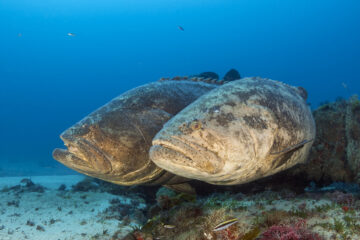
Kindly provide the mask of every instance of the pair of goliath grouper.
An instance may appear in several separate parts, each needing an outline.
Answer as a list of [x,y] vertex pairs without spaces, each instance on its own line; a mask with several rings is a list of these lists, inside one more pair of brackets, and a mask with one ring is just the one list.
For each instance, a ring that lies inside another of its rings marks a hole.
[[315,136],[315,124],[310,110],[306,102],[306,91],[300,87],[293,87],[277,81],[259,78],[244,78],[219,85],[211,82],[184,80],[167,80],[150,83],[128,91],[114,99],[62,133],[61,137],[68,150],[56,149],[53,153],[54,158],[70,168],[87,175],[122,185],[151,184],[160,184],[175,189],[182,189],[187,182],[194,179],[217,185],[233,185],[245,183],[259,179],[289,168],[296,164],[305,162]]

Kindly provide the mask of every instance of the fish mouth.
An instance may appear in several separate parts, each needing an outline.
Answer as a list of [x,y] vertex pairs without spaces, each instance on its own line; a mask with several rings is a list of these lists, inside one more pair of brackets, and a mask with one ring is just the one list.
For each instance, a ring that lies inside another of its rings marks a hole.
[[185,140],[175,136],[165,139],[153,139],[153,145],[150,149],[150,158],[157,166],[175,174],[185,177],[202,180],[203,177],[206,178],[221,171],[224,165],[223,162],[217,154],[202,146]]
[[67,149],[60,149],[58,148],[53,151],[53,158],[66,166],[75,170],[82,173],[89,174],[106,174],[111,172],[112,168],[111,163],[106,155],[99,149],[87,140],[86,139],[73,137],[65,132],[59,136],[63,141]]

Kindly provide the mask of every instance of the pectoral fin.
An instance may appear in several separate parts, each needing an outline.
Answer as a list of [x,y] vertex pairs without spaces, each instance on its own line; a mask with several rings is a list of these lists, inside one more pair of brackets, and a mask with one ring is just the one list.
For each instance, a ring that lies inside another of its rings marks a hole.
[[269,154],[274,155],[278,155],[274,161],[273,162],[273,167],[276,168],[277,168],[286,163],[287,160],[291,158],[292,154],[297,150],[301,148],[306,144],[313,141],[315,139],[311,139],[309,140],[308,139],[301,141],[301,142],[284,149],[280,151],[271,153]]
[[302,141],[301,142],[284,149],[280,151],[276,152],[269,153],[272,155],[287,154],[285,153],[291,152],[298,149],[302,147],[306,144],[313,141],[315,139],[309,139],[311,140],[306,139]]
[[182,183],[178,184],[164,185],[163,186],[167,188],[168,188],[177,192],[186,193],[192,195],[196,195],[196,191],[195,190],[190,184],[186,183]]

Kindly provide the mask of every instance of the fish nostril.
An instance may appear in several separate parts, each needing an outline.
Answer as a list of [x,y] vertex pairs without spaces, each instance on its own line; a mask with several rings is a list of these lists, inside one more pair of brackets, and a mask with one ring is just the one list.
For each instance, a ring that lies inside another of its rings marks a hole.
[[72,139],[71,134],[67,133],[69,132],[68,131],[64,132],[60,135],[60,139],[64,142],[65,145],[68,145],[71,140]]

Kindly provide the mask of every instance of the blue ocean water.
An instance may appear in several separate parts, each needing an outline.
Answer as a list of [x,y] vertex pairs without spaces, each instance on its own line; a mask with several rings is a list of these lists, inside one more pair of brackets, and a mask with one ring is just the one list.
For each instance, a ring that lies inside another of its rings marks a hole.
[[310,104],[314,109],[321,102],[335,99],[339,96],[346,98],[353,94],[359,93],[360,87],[359,71],[360,67],[360,2],[356,0],[311,0],[201,0],[197,1],[183,0],[104,0],[100,1],[46,0],[0,0],[0,171],[1,175],[45,174],[71,172],[51,158],[53,148],[63,146],[58,136],[61,132],[94,110],[125,91],[165,76],[189,75],[211,70],[222,76],[231,68],[235,68],[244,76],[261,76],[304,87],[308,90]]

